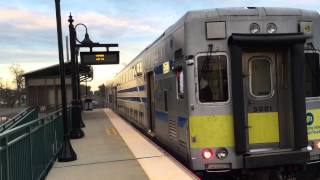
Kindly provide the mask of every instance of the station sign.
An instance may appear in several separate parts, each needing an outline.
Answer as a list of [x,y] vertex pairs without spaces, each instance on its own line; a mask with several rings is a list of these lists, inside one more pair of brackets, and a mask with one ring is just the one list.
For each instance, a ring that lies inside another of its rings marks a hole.
[[98,65],[115,64],[119,64],[119,51],[101,51],[99,52],[80,52],[80,54],[81,64],[86,65]]

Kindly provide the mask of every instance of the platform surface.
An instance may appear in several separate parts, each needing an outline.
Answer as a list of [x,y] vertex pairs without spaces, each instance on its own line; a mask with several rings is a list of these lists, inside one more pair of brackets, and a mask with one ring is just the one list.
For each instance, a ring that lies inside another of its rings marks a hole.
[[198,179],[195,176],[178,163],[169,155],[147,139],[115,113],[108,109],[100,109],[84,113],[83,118],[86,125],[83,129],[85,133],[85,137],[77,140],[71,140],[72,145],[78,156],[78,160],[72,162],[64,163],[56,162],[46,178],[48,180],[79,180],[122,179],[138,180],[151,179]]

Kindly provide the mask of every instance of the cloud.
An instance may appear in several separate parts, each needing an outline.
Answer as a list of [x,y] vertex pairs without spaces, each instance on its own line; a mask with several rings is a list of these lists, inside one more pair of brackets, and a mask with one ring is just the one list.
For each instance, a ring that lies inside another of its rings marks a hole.
[[[277,6],[281,5],[298,8],[311,9],[319,11],[320,5],[320,0],[271,0],[267,1],[263,0],[227,0],[223,1],[211,0],[194,1],[192,0],[156,0],[152,1],[142,0],[95,0],[91,1],[85,0],[61,0],[62,16],[62,24],[64,35],[68,35],[68,24],[67,20],[70,11],[74,13],[75,23],[81,22],[87,25],[91,39],[96,42],[105,43],[119,43],[120,57],[120,65],[95,67],[95,81],[100,82],[105,82],[106,78],[110,78],[126,64],[127,64],[149,44],[153,42],[157,37],[189,10],[202,9],[207,9],[220,7],[255,6]],[[39,67],[34,63],[47,62],[57,62],[58,55],[57,48],[56,26],[54,6],[54,2],[45,0],[13,0],[7,1],[1,0],[0,5],[0,77],[4,66],[1,65],[10,62],[21,64],[29,62],[28,67],[34,65],[35,69]],[[77,29],[79,39],[82,40],[83,36],[83,28]],[[109,74],[105,73],[107,68]]]
[[55,18],[51,15],[34,11],[27,10],[14,8],[9,8],[11,9],[5,8],[0,8],[0,23],[5,23],[3,22],[9,23],[14,25],[18,28],[21,29],[30,30],[47,29],[51,29],[56,27],[56,25]]
[[35,63],[43,61],[51,61],[56,59],[58,54],[58,51],[42,50],[25,49],[7,48],[3,48],[5,49],[0,49],[0,59],[2,59],[2,63],[0,60],[0,64],[7,63],[8,62],[22,63],[31,62]]
[[138,32],[159,33],[159,30],[155,27],[151,26],[147,24],[144,24],[136,20],[129,19],[124,17],[114,17],[101,14],[94,12],[84,12],[86,13],[81,13],[81,14],[77,19],[81,22],[85,22],[89,25],[93,25],[97,26],[97,25],[106,27],[107,28],[112,28],[134,30],[132,31]]

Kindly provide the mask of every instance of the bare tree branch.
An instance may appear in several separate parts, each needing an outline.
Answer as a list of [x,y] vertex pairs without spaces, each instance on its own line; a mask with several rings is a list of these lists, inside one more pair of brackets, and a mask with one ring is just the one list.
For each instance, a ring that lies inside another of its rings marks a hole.
[[15,83],[16,86],[15,101],[17,101],[19,106],[21,105],[21,101],[22,91],[24,90],[25,86],[25,81],[23,76],[24,72],[24,71],[19,64],[12,64],[9,69],[12,74],[14,78],[13,83]]

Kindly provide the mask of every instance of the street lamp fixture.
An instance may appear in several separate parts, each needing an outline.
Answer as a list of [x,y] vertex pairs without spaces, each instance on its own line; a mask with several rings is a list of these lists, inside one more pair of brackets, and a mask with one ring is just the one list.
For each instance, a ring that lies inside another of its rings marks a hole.
[[76,40],[81,44],[87,45],[96,44],[98,43],[95,43],[90,39],[87,29],[86,25],[85,25],[82,23],[78,23],[75,27],[75,31],[80,24],[81,26],[85,27],[85,32],[86,30],[85,35],[85,39],[84,37],[83,41],[79,41],[77,37],[76,36]]
[[[91,57],[95,53],[99,53],[99,55],[103,54],[103,57],[108,56],[108,61],[104,61],[104,57],[102,61],[99,59],[99,63],[96,62],[97,60],[93,63],[92,62],[86,65],[109,64],[119,64],[119,51],[109,51],[109,47],[118,47],[118,44],[104,44],[96,43],[91,40],[90,39],[86,25],[80,23],[75,26],[73,24],[74,21],[71,14],[70,14],[68,22],[69,22],[70,44],[71,59],[72,71],[72,105],[71,109],[72,113],[72,129],[70,133],[70,139],[78,139],[83,137],[84,133],[80,128],[85,126],[82,119],[81,111],[80,82],[79,73],[78,56],[80,48],[89,48],[91,52],[81,52],[90,54],[85,57]],[[79,26],[85,26],[85,36],[82,42],[77,39],[76,29]],[[98,48],[96,47],[100,47],[106,48],[106,51],[102,52],[101,51],[97,52],[93,52],[93,48]],[[82,63],[85,64],[87,63]]]
[[[76,35],[76,30],[73,24],[74,20],[73,21],[71,13],[68,20],[69,24],[70,44],[71,60],[72,72],[71,77],[72,75],[72,100],[71,105],[72,103],[71,109],[72,125],[72,129],[70,132],[70,138],[73,139],[79,139],[83,137],[85,135],[81,128],[85,126],[84,125],[82,118],[81,109],[80,90],[79,69],[77,55],[78,57],[78,50],[76,47],[77,36]],[[86,29],[86,35],[87,33],[87,27]],[[87,40],[88,38],[89,40],[89,34],[88,36]]]

